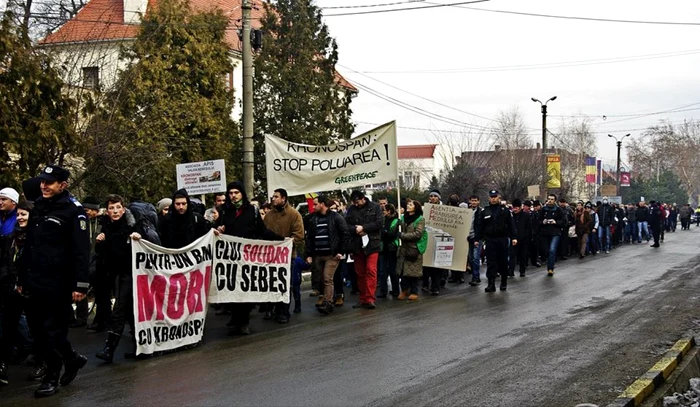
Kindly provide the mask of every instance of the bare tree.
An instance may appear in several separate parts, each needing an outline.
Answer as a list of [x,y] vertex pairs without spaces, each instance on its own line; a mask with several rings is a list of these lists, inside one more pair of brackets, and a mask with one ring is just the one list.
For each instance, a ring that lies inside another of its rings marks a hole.
[[514,106],[508,110],[499,112],[492,128],[492,142],[493,150],[488,163],[490,180],[493,186],[499,190],[504,198],[508,199],[523,198],[527,196],[527,186],[538,184],[543,163],[539,150],[535,149],[525,126],[524,121],[518,107]]
[[568,120],[562,119],[557,132],[558,134],[550,133],[553,139],[553,144],[559,147],[559,152],[562,156],[561,187],[558,192],[562,197],[570,199],[590,199],[595,192],[593,187],[585,182],[586,169],[585,164],[585,159],[596,155],[597,149],[595,135],[591,130],[590,121],[587,117],[582,118],[572,118]]
[[657,125],[650,127],[637,138],[630,141],[627,148],[629,159],[634,168],[636,175],[642,179],[654,179],[659,180],[661,174],[666,170],[674,172],[681,180],[685,191],[690,199],[697,196],[700,191],[700,186],[697,181],[700,176],[700,129],[700,121],[690,119],[676,126],[667,120],[663,120]]
[[445,196],[456,194],[463,198],[473,194],[481,194],[488,188],[488,180],[483,175],[486,164],[486,160],[482,152],[489,148],[490,138],[486,130],[477,127],[473,129],[465,128],[460,131],[452,132],[444,132],[434,131],[433,135],[437,143],[442,147],[437,150],[440,158],[445,165],[440,182],[442,191]]
[[507,110],[499,112],[491,130],[492,136],[492,143],[494,147],[498,145],[501,149],[510,150],[524,149],[532,147],[532,140],[528,133],[521,113],[518,106],[514,106]]

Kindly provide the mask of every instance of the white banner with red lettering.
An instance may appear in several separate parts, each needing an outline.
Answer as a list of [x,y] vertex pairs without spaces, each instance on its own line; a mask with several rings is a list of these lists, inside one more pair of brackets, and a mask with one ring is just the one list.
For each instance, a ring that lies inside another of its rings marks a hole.
[[137,354],[151,354],[155,352],[174,349],[201,341],[203,334],[207,310],[207,295],[212,264],[212,248],[214,235],[212,231],[187,246],[179,249],[167,249],[144,240],[132,241],[132,253],[135,332],[137,348]]
[[280,302],[289,303],[290,299],[291,279],[291,257],[293,245],[293,239],[282,241],[268,241],[252,240],[223,235],[215,238],[213,249],[213,262],[212,275],[208,301],[214,303],[246,302],[250,303],[271,302]]
[[132,241],[133,302],[137,354],[145,354],[174,349],[202,341],[208,303],[241,303],[280,302],[289,303],[291,286],[291,267],[292,239],[277,242],[245,239],[222,235],[215,237],[213,230],[183,249],[167,249],[144,240]]

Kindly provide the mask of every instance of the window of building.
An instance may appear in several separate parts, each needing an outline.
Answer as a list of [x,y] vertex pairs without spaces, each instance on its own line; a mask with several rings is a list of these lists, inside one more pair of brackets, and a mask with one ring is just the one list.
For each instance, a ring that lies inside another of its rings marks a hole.
[[233,71],[229,71],[231,72],[226,73],[225,78],[225,87],[227,91],[233,91],[233,87],[234,83],[233,78]]
[[83,79],[83,87],[90,89],[99,89],[99,67],[82,67]]

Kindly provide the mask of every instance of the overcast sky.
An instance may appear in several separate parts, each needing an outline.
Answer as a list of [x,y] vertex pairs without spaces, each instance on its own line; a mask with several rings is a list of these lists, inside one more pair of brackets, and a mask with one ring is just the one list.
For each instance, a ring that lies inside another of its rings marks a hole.
[[[700,3],[696,0],[606,0],[569,1],[555,0],[493,0],[476,4],[407,11],[339,16],[333,14],[373,11],[462,2],[457,0],[413,1],[397,0],[317,0],[317,5],[324,8],[325,21],[339,45],[339,71],[351,81],[424,111],[476,126],[488,126],[499,111],[518,106],[534,141],[541,140],[541,107],[529,99],[534,97],[544,101],[556,95],[558,99],[549,103],[548,128],[555,132],[563,116],[588,115],[597,135],[598,156],[613,165],[617,156],[615,142],[606,134],[638,136],[644,128],[666,118],[676,123],[700,116]],[[352,103],[358,134],[386,121],[397,120],[400,145],[434,142],[430,131],[405,128],[459,130],[459,126],[424,116],[400,107],[362,90]],[[487,12],[462,7],[574,17],[662,22],[693,23],[697,25],[671,25],[589,21]],[[386,7],[332,9],[328,7],[356,6],[387,3],[402,3]],[[647,114],[668,110],[686,110],[652,115]],[[427,101],[422,97],[452,108]],[[470,116],[467,112],[483,117]]]

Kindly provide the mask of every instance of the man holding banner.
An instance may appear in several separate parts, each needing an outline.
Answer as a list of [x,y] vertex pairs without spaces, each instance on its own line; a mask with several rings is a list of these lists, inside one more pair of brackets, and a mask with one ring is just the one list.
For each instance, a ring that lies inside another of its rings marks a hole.
[[383,224],[383,216],[380,206],[366,198],[362,191],[356,190],[351,193],[352,206],[348,208],[346,219],[351,234],[351,246],[360,293],[360,301],[352,308],[375,309],[375,295],[377,283],[377,270],[378,258],[381,246],[380,235]]
[[[217,223],[217,228],[215,233],[251,239],[276,240],[284,240],[284,238],[267,229],[257,208],[250,204],[242,183],[236,180],[227,186],[227,194],[225,203],[220,208],[220,213]],[[249,327],[250,313],[254,307],[253,303],[236,303],[228,303],[232,314],[228,324],[229,330],[229,335],[250,335]]]
[[[264,217],[264,223],[267,228],[274,233],[280,236],[293,238],[294,244],[292,259],[296,258],[296,254],[304,240],[304,227],[303,220],[299,212],[288,203],[288,195],[285,189],[279,188],[274,191],[272,199],[272,210]],[[291,316],[289,310],[290,306],[290,302],[274,303],[274,318],[281,324],[288,323]],[[299,304],[301,300],[299,292],[299,298],[295,298],[295,303]],[[298,270],[293,270],[293,261],[290,267],[293,273]],[[270,319],[271,315],[266,315],[266,319]]]

